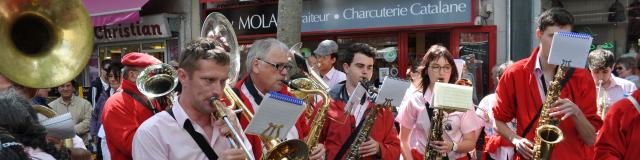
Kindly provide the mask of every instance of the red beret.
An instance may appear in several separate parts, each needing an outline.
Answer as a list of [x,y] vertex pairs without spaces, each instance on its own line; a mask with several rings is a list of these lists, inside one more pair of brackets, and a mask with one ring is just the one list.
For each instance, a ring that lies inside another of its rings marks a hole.
[[123,57],[122,58],[121,63],[126,66],[139,67],[143,68],[151,65],[163,63],[161,61],[151,55],[145,53],[141,53],[133,52],[127,54]]

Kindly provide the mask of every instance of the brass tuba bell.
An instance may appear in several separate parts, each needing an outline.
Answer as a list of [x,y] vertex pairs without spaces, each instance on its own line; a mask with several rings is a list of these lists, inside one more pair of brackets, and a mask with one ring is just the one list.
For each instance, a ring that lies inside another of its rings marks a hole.
[[157,64],[146,67],[138,76],[136,80],[136,85],[139,91],[150,99],[163,96],[169,93],[174,90],[177,85],[178,81],[178,75],[176,70],[171,66],[165,63],[160,63],[162,64]]
[[93,30],[90,17],[80,0],[58,0],[36,1],[14,0],[0,1],[0,36],[0,57],[3,61],[0,65],[0,72],[9,79],[21,85],[33,88],[48,88],[55,87],[72,80],[85,68],[93,48]]

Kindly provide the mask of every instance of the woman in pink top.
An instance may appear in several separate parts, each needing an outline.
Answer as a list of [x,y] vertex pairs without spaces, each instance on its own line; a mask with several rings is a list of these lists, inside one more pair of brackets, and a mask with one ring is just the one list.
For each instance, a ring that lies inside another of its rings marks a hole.
[[[426,145],[429,144],[428,139],[431,129],[431,118],[437,111],[429,109],[431,103],[432,91],[435,82],[439,80],[443,82],[454,83],[458,74],[456,67],[451,54],[446,48],[440,45],[432,45],[421,62],[425,67],[421,72],[422,78],[422,85],[409,96],[405,96],[398,115],[396,119],[400,124],[400,136],[402,156],[406,159],[415,159],[422,160],[425,152]],[[474,149],[477,138],[476,131],[482,126],[478,123],[483,121],[471,110],[466,112],[455,112],[445,115],[442,128],[446,134],[443,135],[444,141],[435,141],[431,143],[435,150],[441,153],[447,155],[449,159],[467,159],[467,153]]]

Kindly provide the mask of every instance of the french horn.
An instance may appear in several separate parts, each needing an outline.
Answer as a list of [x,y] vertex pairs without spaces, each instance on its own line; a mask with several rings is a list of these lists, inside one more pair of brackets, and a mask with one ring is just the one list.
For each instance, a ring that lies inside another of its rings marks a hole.
[[3,61],[0,65],[0,73],[17,84],[33,88],[50,88],[58,86],[70,81],[84,70],[93,49],[93,27],[88,13],[80,0],[54,0],[40,1],[6,0],[0,2],[0,49],[0,57]]

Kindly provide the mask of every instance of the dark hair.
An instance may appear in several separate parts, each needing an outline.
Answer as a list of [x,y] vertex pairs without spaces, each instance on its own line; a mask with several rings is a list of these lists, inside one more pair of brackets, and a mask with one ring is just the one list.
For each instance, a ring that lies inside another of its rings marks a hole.
[[[71,83],[72,86],[75,91],[79,86],[79,84],[74,80],[72,80],[68,82],[67,83]],[[65,85],[66,83],[63,84],[57,87],[61,87]]]
[[106,65],[110,65],[112,62],[112,60],[110,59],[104,59],[106,60],[102,60],[100,63],[100,65],[101,69],[105,69],[109,67]]
[[613,67],[615,60],[614,54],[611,51],[599,48],[598,49],[591,51],[588,55],[588,69],[592,71],[599,69],[603,69],[609,67]]
[[376,49],[372,47],[365,43],[354,43],[347,48],[345,53],[344,56],[344,63],[348,64],[349,66],[353,61],[353,59],[357,53],[362,54],[366,56],[371,58],[375,58],[375,53]]
[[39,148],[57,159],[69,159],[68,153],[56,149],[52,143],[48,143],[46,138],[47,134],[45,127],[38,123],[36,111],[31,106],[28,100],[21,96],[13,89],[2,91],[0,91],[0,114],[0,127],[4,128],[19,142],[23,145],[34,149]]
[[548,27],[553,26],[561,26],[570,25],[572,28],[574,25],[574,18],[572,14],[568,11],[566,9],[560,8],[552,8],[548,10],[547,10],[541,14],[538,20],[538,29],[541,31],[545,31]]
[[185,70],[190,74],[197,69],[197,61],[201,59],[210,60],[214,60],[217,64],[224,65],[228,65],[230,62],[229,49],[223,43],[216,39],[200,39],[192,41],[188,44],[186,48],[181,55],[179,61],[179,67]]
[[1,127],[0,128],[0,159],[5,160],[26,160],[30,159],[28,155],[25,151],[24,148],[21,143],[20,143],[5,129]]
[[430,82],[430,78],[428,74],[428,68],[430,63],[435,61],[439,58],[445,58],[452,68],[451,74],[448,83],[455,83],[457,79],[458,75],[458,71],[454,59],[453,61],[453,57],[446,47],[443,46],[438,44],[435,44],[430,47],[427,51],[421,63],[420,64],[426,67],[421,71],[422,79],[421,83],[419,84],[422,86],[422,90],[425,94]]
[[111,63],[107,69],[107,74],[109,74],[110,73],[114,75],[114,78],[116,81],[120,81],[121,79],[120,80],[122,73],[121,73],[124,66],[121,62],[115,61]]

